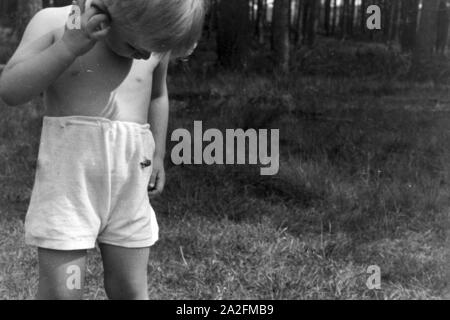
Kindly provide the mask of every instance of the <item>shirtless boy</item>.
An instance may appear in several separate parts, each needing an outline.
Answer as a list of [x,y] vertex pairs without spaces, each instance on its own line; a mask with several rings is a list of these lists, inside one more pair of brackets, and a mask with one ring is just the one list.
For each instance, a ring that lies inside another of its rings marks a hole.
[[[150,247],[158,240],[158,224],[149,199],[162,191],[165,183],[164,162],[168,115],[168,98],[166,78],[169,59],[190,55],[201,34],[205,11],[204,0],[80,0],[71,7],[45,9],[37,13],[28,26],[17,50],[5,68],[0,81],[0,98],[10,105],[21,105],[44,92],[45,113],[34,188],[25,222],[25,237],[27,244],[38,247],[39,275],[38,299],[82,299],[87,250],[99,245],[103,259],[105,288],[109,299],[148,299],[147,280],[147,267]],[[81,16],[80,28],[69,28],[68,19],[76,7],[80,8]],[[74,270],[80,270],[81,286],[68,286],[68,278]]]

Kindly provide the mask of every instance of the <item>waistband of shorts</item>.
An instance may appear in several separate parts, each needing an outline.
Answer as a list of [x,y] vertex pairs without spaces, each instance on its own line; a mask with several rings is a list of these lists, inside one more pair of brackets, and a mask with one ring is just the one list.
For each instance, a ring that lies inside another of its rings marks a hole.
[[84,125],[100,127],[105,126],[123,126],[148,132],[150,129],[150,123],[142,124],[134,122],[123,121],[117,120],[112,120],[105,118],[101,117],[83,116],[70,116],[58,117],[44,116],[43,120],[44,124],[55,124],[59,125],[63,127],[69,125]]

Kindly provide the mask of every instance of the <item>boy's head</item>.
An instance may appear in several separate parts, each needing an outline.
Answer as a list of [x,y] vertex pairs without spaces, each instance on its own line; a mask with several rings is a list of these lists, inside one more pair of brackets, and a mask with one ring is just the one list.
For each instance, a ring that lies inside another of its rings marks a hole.
[[171,56],[177,58],[190,54],[201,36],[206,10],[205,0],[86,0],[86,4],[95,6],[107,12],[111,19],[111,28],[110,33],[106,40],[110,48],[121,56],[137,58],[147,58],[151,52],[166,52],[171,51]]

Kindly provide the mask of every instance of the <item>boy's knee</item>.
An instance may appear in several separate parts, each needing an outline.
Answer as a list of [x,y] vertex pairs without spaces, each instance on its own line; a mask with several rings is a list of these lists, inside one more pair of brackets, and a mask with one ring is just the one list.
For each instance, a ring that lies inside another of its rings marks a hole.
[[109,299],[114,300],[148,300],[148,295],[147,284],[141,281],[133,280],[126,280],[118,281],[118,279],[105,279],[104,285],[106,293]]
[[36,298],[38,300],[81,300],[83,296],[83,291],[81,290],[71,290],[64,288],[47,287],[47,288],[41,286],[38,291]]

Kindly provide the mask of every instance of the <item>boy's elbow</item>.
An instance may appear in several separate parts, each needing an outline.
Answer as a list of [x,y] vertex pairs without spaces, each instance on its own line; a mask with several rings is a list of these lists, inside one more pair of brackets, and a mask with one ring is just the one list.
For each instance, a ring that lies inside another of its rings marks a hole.
[[4,102],[6,104],[10,106],[12,105],[14,101],[13,100],[8,93],[8,91],[2,83],[0,80],[0,100]]
[[0,100],[4,102],[6,105],[11,106],[17,106],[21,104],[22,102],[10,92],[6,86],[2,85],[1,81],[0,83]]
[[0,100],[4,102],[5,104],[10,105],[11,101],[7,91],[1,81],[0,79]]
[[16,106],[20,105],[24,103],[23,98],[13,92],[12,88],[8,85],[7,84],[5,79],[4,78],[0,78],[0,100],[4,102],[6,105],[11,106]]

